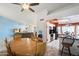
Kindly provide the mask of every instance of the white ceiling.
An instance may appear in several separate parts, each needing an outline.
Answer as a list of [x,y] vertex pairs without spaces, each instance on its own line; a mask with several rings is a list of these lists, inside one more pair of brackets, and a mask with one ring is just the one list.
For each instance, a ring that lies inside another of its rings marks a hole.
[[[64,10],[62,9],[71,5],[78,5],[79,5],[79,4],[75,4],[71,3],[73,4],[67,3],[40,3],[39,6],[35,6],[31,7],[37,12],[34,13],[28,10],[23,11],[25,12],[20,12],[21,8],[21,6],[16,5],[8,3],[0,3],[0,15],[3,16],[7,17],[13,20],[18,22],[25,23],[27,20],[28,24],[31,20],[36,19],[36,15],[44,10],[47,10],[48,12],[48,14],[50,14],[54,12],[56,12],[60,10]],[[72,6],[72,7],[73,7],[74,6]]]

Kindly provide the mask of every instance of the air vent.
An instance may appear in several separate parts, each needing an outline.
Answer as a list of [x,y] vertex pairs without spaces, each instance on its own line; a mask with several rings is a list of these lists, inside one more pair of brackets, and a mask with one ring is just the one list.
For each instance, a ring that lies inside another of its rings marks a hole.
[[44,21],[44,19],[40,19],[40,21]]

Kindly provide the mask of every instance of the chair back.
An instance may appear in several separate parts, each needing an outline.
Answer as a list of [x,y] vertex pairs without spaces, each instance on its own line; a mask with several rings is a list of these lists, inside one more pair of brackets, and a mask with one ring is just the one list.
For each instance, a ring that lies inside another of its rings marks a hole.
[[74,37],[64,37],[62,41],[63,45],[65,43],[66,45],[66,43],[71,45],[72,46],[73,45],[75,41]]
[[12,53],[11,49],[10,44],[7,40],[7,39],[6,37],[5,42],[6,46],[8,55],[13,55],[14,57],[15,53]]

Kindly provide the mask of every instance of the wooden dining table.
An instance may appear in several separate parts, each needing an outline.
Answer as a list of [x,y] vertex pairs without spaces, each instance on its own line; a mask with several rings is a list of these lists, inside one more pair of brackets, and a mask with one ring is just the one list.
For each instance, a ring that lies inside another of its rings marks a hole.
[[15,52],[16,55],[26,56],[25,55],[29,56],[40,55],[44,55],[46,48],[46,43],[42,42],[38,42],[30,39],[28,37],[27,39],[25,38],[20,39],[19,37],[19,39],[10,41],[10,45],[12,53],[13,52]]

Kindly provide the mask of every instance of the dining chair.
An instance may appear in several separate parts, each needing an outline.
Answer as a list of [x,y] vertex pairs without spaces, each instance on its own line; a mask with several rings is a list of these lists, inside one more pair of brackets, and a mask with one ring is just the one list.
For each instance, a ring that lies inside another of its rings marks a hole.
[[72,37],[64,37],[62,41],[62,44],[63,48],[62,46],[61,56],[63,53],[64,48],[67,48],[70,56],[71,56],[71,50],[70,49],[73,45],[75,41],[76,40]]
[[7,50],[8,55],[7,53],[7,55],[11,56],[15,56],[16,54],[13,52],[11,50],[10,44],[7,40],[7,39],[6,37],[5,42]]

